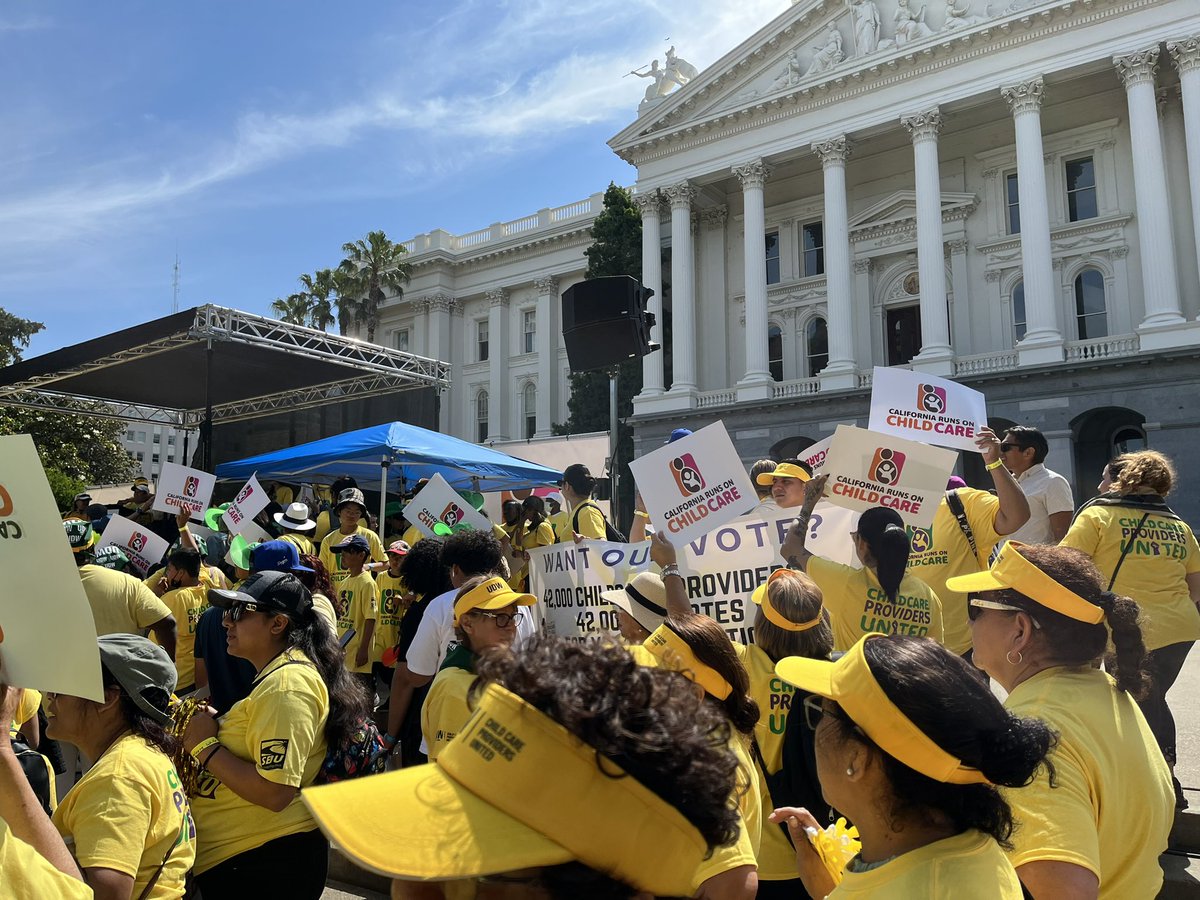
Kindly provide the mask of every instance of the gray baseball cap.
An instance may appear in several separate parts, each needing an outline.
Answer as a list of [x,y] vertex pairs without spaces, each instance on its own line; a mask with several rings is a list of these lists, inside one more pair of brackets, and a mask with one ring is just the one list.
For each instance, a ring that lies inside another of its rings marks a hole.
[[124,634],[109,634],[98,637],[99,650],[102,663],[112,674],[123,689],[143,712],[163,725],[172,724],[171,711],[157,706],[143,695],[146,690],[156,688],[164,692],[169,697],[177,685],[177,674],[175,665],[165,650],[140,635]]

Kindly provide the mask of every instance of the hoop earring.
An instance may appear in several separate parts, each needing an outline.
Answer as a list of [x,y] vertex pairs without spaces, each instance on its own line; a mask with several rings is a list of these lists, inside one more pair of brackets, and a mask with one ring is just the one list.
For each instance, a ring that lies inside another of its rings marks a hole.
[[[1016,666],[1023,664],[1023,654],[1019,651],[1008,651],[1006,655],[1006,659],[1010,665]],[[1017,658],[1015,662],[1012,658],[1014,652],[1016,653]]]

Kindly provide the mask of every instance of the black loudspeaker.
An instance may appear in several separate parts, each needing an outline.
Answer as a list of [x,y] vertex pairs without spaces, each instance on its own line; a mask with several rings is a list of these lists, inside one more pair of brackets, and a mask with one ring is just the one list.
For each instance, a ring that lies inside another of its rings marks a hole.
[[646,303],[653,293],[631,276],[619,275],[592,279],[573,285],[562,294],[562,314],[563,336],[571,370],[577,372],[606,368],[659,349],[659,345],[649,341],[650,329],[655,322],[653,314],[646,312]]

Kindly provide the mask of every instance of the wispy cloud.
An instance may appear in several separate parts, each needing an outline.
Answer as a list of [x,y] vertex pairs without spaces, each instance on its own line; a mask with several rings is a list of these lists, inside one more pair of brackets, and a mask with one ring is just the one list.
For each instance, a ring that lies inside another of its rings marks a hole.
[[46,17],[31,16],[24,18],[0,18],[0,35],[23,32],[38,31],[53,27],[53,20]]

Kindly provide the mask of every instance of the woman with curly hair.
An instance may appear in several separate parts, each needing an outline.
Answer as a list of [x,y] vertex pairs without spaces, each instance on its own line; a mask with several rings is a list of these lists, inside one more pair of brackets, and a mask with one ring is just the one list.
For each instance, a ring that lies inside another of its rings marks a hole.
[[567,900],[691,895],[694,871],[709,852],[737,838],[737,812],[727,803],[735,782],[736,760],[726,747],[731,729],[727,717],[679,674],[639,665],[617,645],[537,637],[516,654],[500,653],[481,658],[473,700],[477,713],[443,751],[437,763],[306,790],[302,797],[335,845],[363,867],[393,877],[392,897],[479,896],[531,896]]
[[779,677],[812,694],[798,711],[815,731],[817,767],[825,800],[858,826],[862,850],[838,873],[831,872],[808,840],[806,831],[820,827],[806,809],[778,808],[771,819],[788,824],[796,849],[799,872],[811,897],[851,897],[1022,900],[1021,885],[1002,849],[1013,835],[1013,814],[999,786],[1019,787],[1028,783],[1045,761],[1054,736],[1044,722],[1008,713],[965,661],[928,638],[867,634],[836,662],[791,658],[779,662]]
[[[975,663],[1009,692],[1005,705],[1015,714],[1037,716],[1061,735],[1052,756],[1053,775],[1039,774],[1031,786],[1005,793],[1020,828],[1013,834],[1010,859],[1033,898],[1124,898],[1157,896],[1164,880],[1158,857],[1165,850],[1173,819],[1171,786],[1167,767],[1135,700],[1147,689],[1148,676],[1136,602],[1105,590],[1101,573],[1079,550],[1008,542],[989,571],[952,579],[951,589],[968,593]],[[1097,667],[1110,640],[1114,649],[1103,672]]]
[[[1152,682],[1139,704],[1172,772],[1177,758],[1175,721],[1165,699],[1195,641],[1200,638],[1200,548],[1190,527],[1164,502],[1177,480],[1175,469],[1167,457],[1153,449],[1123,454],[1107,464],[1099,487],[1100,495],[1082,506],[1061,544],[1083,551],[1094,560],[1109,591],[1135,599],[1143,614],[1142,635],[1150,656],[1147,666]],[[1172,773],[1177,807],[1186,808],[1179,782]]]
[[87,883],[99,898],[152,898],[158,900],[183,897],[186,877],[197,855],[196,830],[178,774],[170,757],[178,745],[165,729],[171,724],[170,699],[176,683],[176,667],[164,650],[139,635],[113,634],[98,638],[105,700],[99,703],[71,695],[47,693],[48,736],[75,745],[94,764],[64,797],[52,820],[70,847]]

